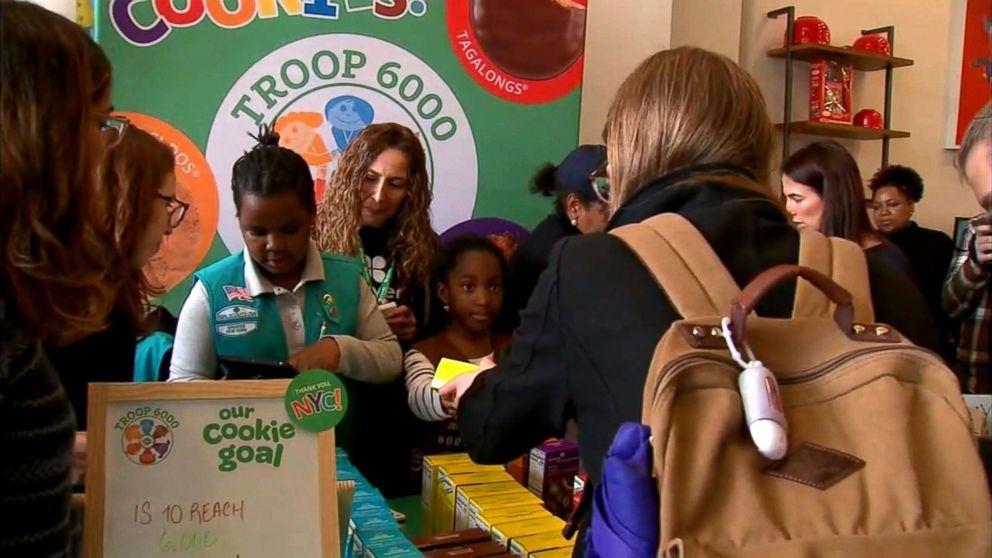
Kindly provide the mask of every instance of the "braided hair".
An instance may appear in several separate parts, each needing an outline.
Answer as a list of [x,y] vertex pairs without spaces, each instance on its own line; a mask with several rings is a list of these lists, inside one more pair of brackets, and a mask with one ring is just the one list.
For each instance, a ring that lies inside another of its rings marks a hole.
[[240,213],[242,197],[249,195],[264,197],[295,193],[305,208],[312,213],[316,213],[316,206],[314,184],[309,165],[299,154],[287,148],[279,146],[280,137],[271,126],[261,125],[257,135],[250,135],[258,144],[239,158],[234,165],[232,175],[232,190],[236,210]]

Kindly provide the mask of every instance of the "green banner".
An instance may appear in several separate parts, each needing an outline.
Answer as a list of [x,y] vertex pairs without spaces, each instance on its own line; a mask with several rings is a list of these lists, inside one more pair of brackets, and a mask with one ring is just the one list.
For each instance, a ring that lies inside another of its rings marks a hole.
[[438,233],[469,219],[498,216],[530,227],[549,211],[548,201],[526,193],[531,174],[544,162],[559,160],[577,144],[586,11],[585,0],[97,0],[95,31],[115,68],[114,105],[140,126],[172,146],[177,158],[178,197],[194,204],[180,228],[168,237],[150,265],[150,275],[169,289],[165,305],[176,312],[189,290],[191,272],[243,247],[229,186],[232,164],[253,142],[248,136],[261,123],[274,123],[285,145],[298,151],[310,164],[320,197],[341,152],[365,125],[395,121],[415,130],[424,145],[434,188],[433,223]]

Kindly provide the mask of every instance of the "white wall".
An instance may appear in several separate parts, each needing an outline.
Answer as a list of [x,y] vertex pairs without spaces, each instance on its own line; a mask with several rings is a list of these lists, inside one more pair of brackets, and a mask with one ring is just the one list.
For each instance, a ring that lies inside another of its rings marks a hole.
[[656,52],[670,47],[672,27],[672,0],[588,0],[584,77],[581,104],[580,129],[580,143],[602,143],[602,131],[606,116],[616,91],[621,83],[643,59]]
[[[767,11],[794,4],[797,16],[814,15],[824,20],[830,27],[833,45],[850,45],[860,34],[860,30],[895,25],[895,55],[915,60],[913,67],[894,69],[892,116],[891,128],[912,132],[912,138],[891,140],[890,164],[903,164],[915,168],[925,179],[925,196],[916,213],[916,220],[923,226],[952,231],[954,217],[975,215],[979,210],[970,189],[960,183],[952,163],[954,151],[944,150],[945,120],[948,101],[948,65],[953,0],[743,0],[740,64],[759,80],[774,121],[781,122],[784,92],[784,60],[766,57],[767,49],[783,46],[785,19],[771,20],[766,17]],[[884,72],[856,72],[854,109],[874,108],[882,112],[884,107]],[[881,164],[881,141],[841,141],[856,156],[864,179],[870,178]],[[808,65],[797,62],[794,73],[793,120],[807,117]],[[806,136],[793,136],[792,150],[817,139]]]
[[743,6],[741,0],[673,0],[671,46],[675,48],[681,46],[696,46],[725,55],[735,61],[739,61]]
[[77,4],[76,0],[28,0],[71,20],[76,22],[77,14]]

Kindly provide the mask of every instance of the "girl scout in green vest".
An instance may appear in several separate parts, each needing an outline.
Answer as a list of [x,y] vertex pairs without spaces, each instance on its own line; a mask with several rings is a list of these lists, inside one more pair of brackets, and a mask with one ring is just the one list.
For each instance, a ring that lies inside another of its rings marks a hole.
[[[314,185],[307,162],[295,152],[279,146],[279,135],[264,127],[257,138],[258,144],[234,164],[231,188],[246,248],[196,273],[196,283],[181,311],[177,329],[169,381],[218,379],[217,355],[286,361],[298,370],[318,368],[339,372],[347,384],[354,382],[382,383],[398,378],[402,369],[401,350],[377,305],[375,297],[364,280],[358,260],[348,257],[319,253],[310,238],[316,210]],[[351,408],[362,404],[352,399]]]

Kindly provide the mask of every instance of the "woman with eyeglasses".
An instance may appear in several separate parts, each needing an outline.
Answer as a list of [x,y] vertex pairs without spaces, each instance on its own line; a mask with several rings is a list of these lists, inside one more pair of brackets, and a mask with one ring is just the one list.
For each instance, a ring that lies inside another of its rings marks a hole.
[[608,218],[606,199],[608,192],[604,169],[606,164],[606,148],[599,145],[583,145],[570,152],[558,165],[546,164],[532,177],[531,192],[547,197],[554,197],[554,213],[548,216],[534,228],[529,238],[518,247],[511,258],[504,288],[505,298],[502,317],[496,329],[505,332],[511,332],[519,322],[519,313],[526,305],[541,274],[547,266],[549,256],[554,246],[565,237],[602,231],[606,226]]
[[97,166],[119,135],[110,118],[111,68],[107,58],[78,25],[37,5],[19,1],[3,1],[0,14],[0,258],[0,470],[0,556],[74,557],[70,504],[75,422],[73,407],[47,354],[50,347],[66,345],[105,328],[125,277],[126,261],[114,248],[114,237],[106,226],[106,199],[97,184]]
[[134,378],[135,350],[139,335],[144,333],[143,320],[150,298],[161,294],[160,287],[152,285],[143,268],[158,250],[164,237],[180,224],[189,205],[176,198],[176,180],[173,154],[170,148],[143,130],[130,126],[126,120],[114,118],[116,142],[100,166],[99,183],[103,193],[114,204],[107,212],[107,224],[114,237],[114,245],[120,257],[129,262],[126,281],[118,291],[114,310],[110,317],[108,327],[70,345],[50,347],[49,354],[76,412],[76,425],[81,433],[87,429],[88,384],[92,382],[129,382]]
[[[569,237],[557,244],[514,333],[508,354],[495,369],[461,375],[440,390],[440,396],[454,398],[463,443],[475,462],[505,463],[552,436],[562,436],[569,420],[577,421],[581,461],[593,487],[601,481],[604,457],[621,423],[640,422],[646,376],[659,339],[680,316],[635,252],[615,236],[600,233]],[[758,83],[727,57],[688,46],[654,54],[639,65],[620,87],[608,115],[605,134],[609,164],[611,218],[607,230],[638,223],[664,213],[675,213],[689,221],[710,245],[735,281],[743,286],[772,265],[797,262],[799,237],[770,187],[771,157],[777,140]],[[921,329],[897,313],[919,313],[912,301],[922,301],[912,285],[889,270],[871,266],[873,287],[876,280],[885,300],[874,300],[877,316],[915,340]],[[762,316],[785,317],[791,315],[794,288],[774,290],[757,309]],[[584,556],[584,542],[580,533],[573,556]]]

